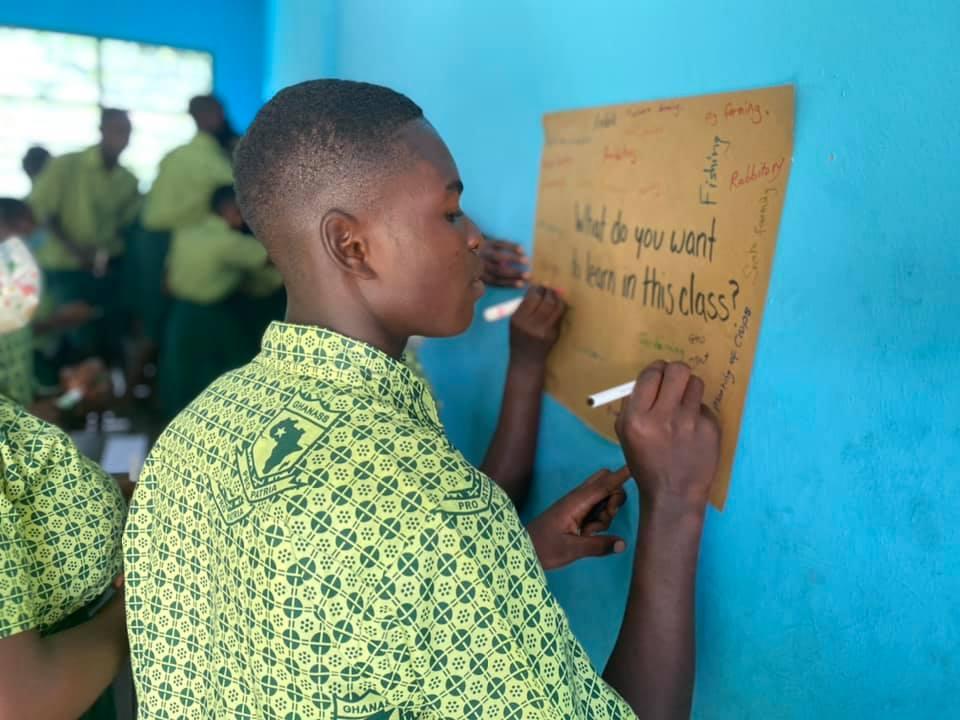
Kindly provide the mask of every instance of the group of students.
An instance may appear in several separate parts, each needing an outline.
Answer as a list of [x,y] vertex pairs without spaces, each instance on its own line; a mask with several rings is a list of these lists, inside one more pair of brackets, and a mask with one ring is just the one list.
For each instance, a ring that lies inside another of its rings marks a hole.
[[[517,252],[487,242],[459,205],[464,187],[450,152],[414,102],[386,87],[322,79],[284,89],[262,108],[233,155],[234,194],[218,189],[210,200],[218,219],[200,218],[189,234],[175,232],[167,271],[183,263],[185,301],[200,305],[215,293],[202,282],[201,243],[248,224],[260,245],[230,246],[234,274],[271,266],[286,287],[286,320],[269,325],[256,358],[212,381],[168,426],[147,458],[123,528],[123,504],[111,480],[76,451],[63,434],[6,397],[0,403],[3,492],[0,496],[0,717],[77,718],[95,701],[130,651],[140,719],[183,718],[679,718],[689,715],[693,678],[693,602],[697,559],[709,492],[719,455],[719,427],[702,403],[704,384],[682,363],[656,363],[642,371],[616,422],[626,466],[598,472],[524,527],[518,517],[533,475],[547,356],[560,334],[566,304],[554,290],[532,286],[510,322],[510,359],[497,429],[479,469],[467,462],[447,439],[428,385],[402,360],[411,336],[452,336],[467,329],[486,280],[522,282]],[[625,551],[627,540],[605,534],[626,497],[622,486],[632,477],[640,491],[642,510],[624,622],[603,677],[596,672],[546,584],[544,572],[584,558]]]
[[[90,148],[51,159],[35,148],[28,152],[23,164],[34,185],[23,211],[39,229],[31,234],[34,253],[44,273],[45,303],[48,308],[85,308],[86,318],[52,345],[40,346],[38,375],[49,376],[79,357],[98,356],[109,366],[128,369],[134,382],[142,379],[142,366],[159,358],[161,415],[168,420],[216,376],[250,359],[257,350],[256,336],[273,320],[283,316],[283,282],[243,223],[232,195],[232,145],[236,139],[219,101],[211,95],[192,98],[188,109],[198,128],[193,140],[165,156],[149,194],[141,198],[136,178],[119,162],[133,132],[127,112],[104,108],[101,118],[101,141]],[[182,342],[186,336],[203,338],[202,342]]]

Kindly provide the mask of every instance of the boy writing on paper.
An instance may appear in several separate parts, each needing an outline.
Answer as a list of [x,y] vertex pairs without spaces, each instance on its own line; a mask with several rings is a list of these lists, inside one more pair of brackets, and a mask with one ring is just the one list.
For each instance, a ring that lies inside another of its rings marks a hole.
[[[449,336],[466,330],[482,292],[479,231],[459,208],[463,185],[447,148],[413,101],[384,87],[326,79],[286,88],[263,108],[236,152],[236,183],[243,213],[282,273],[288,293],[287,323],[271,325],[256,360],[212,384],[166,431],[145,463],[125,537],[132,661],[142,718],[226,717],[569,718],[681,718],[689,713],[693,672],[693,604],[695,572],[708,489],[717,466],[718,427],[701,405],[703,384],[682,365],[655,364],[642,373],[617,423],[630,470],[599,472],[524,529],[506,495],[450,445],[426,388],[398,361],[410,335]],[[543,571],[623,541],[594,534],[587,518],[595,504],[618,495],[631,472],[641,491],[644,513],[625,620],[604,679],[594,670],[547,585]]]

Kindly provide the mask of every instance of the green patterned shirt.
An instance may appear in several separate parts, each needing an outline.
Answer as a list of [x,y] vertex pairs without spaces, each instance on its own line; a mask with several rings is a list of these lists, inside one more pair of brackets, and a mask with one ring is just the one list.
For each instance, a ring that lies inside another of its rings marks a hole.
[[325,330],[274,323],[265,335],[262,352],[252,363],[219,379],[173,422],[155,446],[140,477],[125,535],[126,591],[132,660],[141,718],[334,719],[493,718],[503,720],[634,717],[624,702],[596,673],[547,585],[533,548],[508,498],[450,445],[425,386],[405,366],[370,347]]
[[0,639],[28,630],[45,630],[90,602],[108,587],[121,568],[121,537],[125,504],[113,479],[82,455],[62,431],[28,414],[22,407],[0,395]]
[[34,392],[33,363],[33,336],[30,327],[25,327],[0,336],[0,394],[5,395],[21,405],[26,406],[32,404]]

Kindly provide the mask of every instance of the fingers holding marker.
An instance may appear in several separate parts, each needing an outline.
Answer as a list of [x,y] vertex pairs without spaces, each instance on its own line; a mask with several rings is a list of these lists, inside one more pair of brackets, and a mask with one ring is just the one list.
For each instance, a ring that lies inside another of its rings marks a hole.
[[670,411],[681,403],[691,377],[691,369],[686,364],[678,362],[671,362],[663,369],[663,378],[658,395],[653,407],[666,411]]
[[520,310],[520,308],[526,306],[533,310],[539,307],[548,297],[548,293],[552,295],[551,308],[556,308],[559,304],[565,311],[566,305],[562,298],[562,293],[556,290],[550,289],[537,284],[529,289],[525,296],[515,298],[487,307],[482,314],[486,322],[493,322],[511,317]]

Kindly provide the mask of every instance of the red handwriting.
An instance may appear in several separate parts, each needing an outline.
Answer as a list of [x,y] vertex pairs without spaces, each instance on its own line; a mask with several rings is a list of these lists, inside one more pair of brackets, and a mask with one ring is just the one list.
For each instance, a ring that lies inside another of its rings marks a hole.
[[762,179],[768,182],[773,182],[777,179],[784,168],[785,164],[785,156],[778,160],[771,162],[750,163],[742,174],[738,169],[731,174],[729,189],[732,191]]
[[674,104],[660,104],[659,109],[660,113],[668,112],[672,112],[674,116],[678,116],[680,112],[681,108],[681,103],[676,103]]
[[542,165],[542,169],[548,169],[573,164],[573,158],[569,156],[562,156],[558,158],[544,158]]
[[749,101],[746,105],[740,105],[730,102],[725,105],[724,112],[725,119],[729,119],[744,118],[749,119],[752,124],[761,124],[765,115],[769,115],[769,111],[763,111],[760,105]]
[[541,188],[546,189],[561,188],[566,187],[566,179],[559,179],[557,180],[553,180],[545,181],[541,183]]
[[637,160],[636,149],[624,146],[617,148],[612,148],[608,146],[604,146],[604,152],[603,157],[604,161],[628,161],[632,164],[636,164]]
[[632,190],[635,195],[643,196],[654,192],[656,197],[659,197],[660,193],[660,187],[659,183],[654,183]]
[[716,113],[711,111],[705,114],[705,121],[710,125],[715,127],[718,123],[719,119]]

